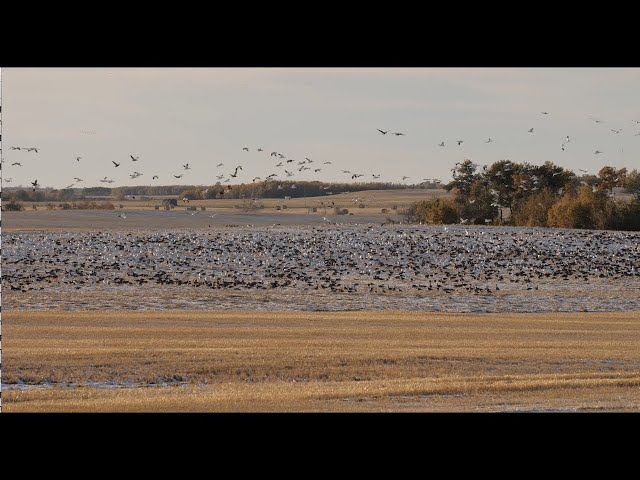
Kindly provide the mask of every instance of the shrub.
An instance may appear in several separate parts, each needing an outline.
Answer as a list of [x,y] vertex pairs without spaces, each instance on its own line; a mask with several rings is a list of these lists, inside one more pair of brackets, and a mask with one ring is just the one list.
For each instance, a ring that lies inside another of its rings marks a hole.
[[458,223],[460,218],[454,199],[439,199],[435,199],[422,201],[415,204],[415,211],[414,220],[426,224],[449,224]]
[[4,204],[3,206],[3,210],[10,211],[20,211],[24,210],[24,205],[21,203],[15,200],[11,200],[10,202]]

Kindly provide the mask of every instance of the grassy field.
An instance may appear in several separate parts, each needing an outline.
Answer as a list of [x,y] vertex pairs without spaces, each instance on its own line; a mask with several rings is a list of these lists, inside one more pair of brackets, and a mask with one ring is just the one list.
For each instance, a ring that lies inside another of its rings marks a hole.
[[[3,384],[50,384],[46,387],[3,390],[4,412],[80,411],[504,411],[523,410],[640,411],[640,312],[616,313],[470,315],[411,312],[233,312],[199,311],[127,312],[3,311]],[[113,382],[122,388],[107,388]],[[68,382],[80,385],[70,389]]]
[[[282,198],[266,198],[257,200],[258,204],[263,204],[267,211],[276,210],[276,207],[286,205],[285,213],[306,213],[309,207],[318,207],[318,212],[325,213],[320,201],[327,205],[333,202],[341,208],[346,208],[355,214],[367,215],[378,214],[383,215],[380,211],[384,208],[391,210],[394,206],[400,209],[404,208],[417,201],[432,198],[447,197],[453,195],[443,189],[400,189],[396,190],[371,190],[315,197],[293,198],[286,200]],[[183,209],[188,206],[203,207],[213,212],[238,210],[237,206],[243,205],[243,199],[210,199],[208,200],[193,200],[189,202],[178,201],[178,209]],[[152,210],[162,202],[158,199],[148,200],[127,199],[122,201],[116,200],[111,200],[118,210],[119,205],[123,205],[123,209],[146,210]],[[33,211],[33,204],[40,210],[46,209],[46,202],[24,202],[25,212]],[[333,208],[327,208],[327,214],[333,214]],[[364,204],[366,208],[359,208],[360,203]],[[51,202],[56,206],[61,202]],[[359,198],[358,202],[353,201]]]

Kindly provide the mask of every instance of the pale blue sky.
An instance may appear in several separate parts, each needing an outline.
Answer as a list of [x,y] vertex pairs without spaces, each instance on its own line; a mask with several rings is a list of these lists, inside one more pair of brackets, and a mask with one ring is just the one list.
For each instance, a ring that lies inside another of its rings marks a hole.
[[[295,173],[294,180],[352,181],[341,169],[367,174],[360,180],[371,180],[371,174],[380,174],[383,181],[401,182],[402,175],[410,176],[406,183],[420,182],[423,177],[449,180],[452,166],[468,157],[481,165],[504,159],[542,164],[546,159],[576,171],[581,167],[595,173],[603,164],[640,169],[640,125],[633,122],[640,119],[640,68],[284,68],[132,69],[94,68],[30,69],[2,68],[4,178],[14,179],[4,186],[26,185],[36,177],[41,185],[57,187],[105,185],[98,181],[106,176],[116,181],[110,186],[146,184],[214,184],[218,174],[231,174],[236,164],[245,167],[235,180],[249,182],[254,177],[278,173],[281,180],[287,176],[269,153],[275,150],[297,161],[286,168]],[[310,167],[323,169],[319,174],[309,170],[299,173],[297,162],[307,157],[315,161]],[[11,146],[36,146],[40,153],[9,150]],[[406,136],[381,135],[376,129],[406,132]],[[145,175],[133,181],[128,176],[136,170]],[[560,146],[568,134],[571,140],[563,153]],[[128,155],[140,156],[140,161],[133,164]],[[185,172],[180,165],[188,162],[192,168]],[[588,116],[606,121],[596,125]],[[85,179],[82,183],[73,182],[74,175]],[[184,173],[179,181],[171,175]],[[609,129],[623,129],[619,135]],[[18,160],[23,167],[10,165]],[[111,160],[122,164],[116,169]]]

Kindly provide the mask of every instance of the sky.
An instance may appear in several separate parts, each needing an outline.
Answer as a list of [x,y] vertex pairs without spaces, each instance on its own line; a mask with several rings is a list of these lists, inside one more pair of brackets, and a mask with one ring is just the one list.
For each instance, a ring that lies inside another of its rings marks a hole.
[[[640,168],[640,119],[640,68],[1,68],[3,186],[27,185],[35,179],[43,186],[66,187],[149,185],[215,185],[217,175],[229,176],[238,164],[244,167],[232,183],[250,182],[276,172],[276,179],[336,181],[353,181],[341,169],[365,175],[357,180],[373,180],[372,175],[380,175],[380,181],[416,184],[429,177],[448,182],[454,163],[469,159],[482,166],[502,159],[540,164],[548,160],[578,173],[581,168],[595,174],[603,166]],[[279,168],[271,152],[276,151],[295,161]],[[305,157],[312,159],[311,170],[297,171]],[[11,150],[11,146],[37,147],[39,153]],[[115,180],[111,185],[98,182],[105,177]],[[144,174],[135,180],[128,176],[135,171]],[[287,179],[284,168],[296,175]],[[571,141],[561,150],[567,135]],[[376,129],[389,130],[384,136]],[[590,117],[604,121],[598,124]]]

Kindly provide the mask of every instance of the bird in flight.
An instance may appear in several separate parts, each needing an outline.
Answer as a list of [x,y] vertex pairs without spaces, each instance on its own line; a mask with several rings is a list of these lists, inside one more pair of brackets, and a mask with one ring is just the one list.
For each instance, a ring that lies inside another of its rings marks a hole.
[[308,163],[313,163],[313,160],[312,160],[307,157],[304,158],[306,159]]
[[82,157],[76,157],[76,160],[79,161],[80,161]]
[[380,174],[376,175],[377,174],[372,174],[372,176],[374,179],[378,179],[380,178]]
[[528,130],[528,133],[534,133],[534,128],[532,128]]
[[332,164],[332,162],[331,161],[327,161],[327,162],[322,163],[326,165],[327,164]]
[[286,163],[291,163],[295,161],[292,159],[288,159],[287,158]]
[[388,131],[384,131],[380,129],[376,129],[382,134],[385,135],[389,132]]
[[258,148],[257,151],[261,152],[264,150],[262,148]]
[[271,152],[270,156],[277,156],[278,154],[278,152],[273,151],[275,152]]
[[76,182],[81,182],[84,180],[78,177],[74,177],[74,180],[76,180]]
[[283,164],[284,163],[280,162],[274,166],[279,167],[283,166]]
[[364,176],[364,174],[360,174],[354,173],[351,178],[354,179],[358,179],[356,178],[360,177]]
[[38,182],[37,179],[33,182],[31,182],[32,188],[33,186],[33,191],[35,191],[38,186]]
[[11,178],[7,178],[3,180],[7,182],[9,183],[13,181],[13,179]]
[[183,164],[183,168],[186,170],[189,170],[190,168],[188,163],[184,165]]
[[439,144],[438,145],[438,146],[443,147],[445,146],[445,142],[444,141]]
[[247,147],[243,147],[242,151],[243,150],[248,152],[249,150],[249,148]]
[[399,132],[393,132],[393,135],[399,136],[404,135],[406,134]]
[[598,150],[597,150],[593,153],[595,154],[599,154],[604,153],[602,152]]
[[154,179],[158,179],[159,178],[158,175],[155,175],[151,178]]
[[343,170],[341,172],[346,174],[350,174],[352,172]]
[[316,172],[316,173],[321,171],[321,169],[319,168],[315,169],[314,168],[314,172]]
[[16,166],[22,166],[20,162],[15,162],[10,165],[14,166],[18,165]]
[[288,177],[293,176],[294,174],[285,169],[285,173],[286,173]]
[[23,149],[21,147],[13,146],[9,148],[12,150],[19,150]]
[[133,162],[134,161],[138,161],[139,159],[139,157],[135,157],[132,155],[130,155],[130,156]]
[[491,143],[492,141],[492,139],[490,138],[484,143]]
[[458,146],[460,146],[463,142],[463,140],[457,140]]
[[616,134],[619,134],[620,133],[622,129],[614,130],[616,129],[611,129],[612,132]]
[[38,149],[34,147],[33,147],[26,148],[26,151],[35,151],[35,153],[38,153]]
[[407,176],[403,176],[402,179],[403,181],[411,177]]
[[176,178],[180,178],[184,175],[182,174],[178,175],[172,175]]
[[112,161],[112,162],[115,166],[116,167],[117,167],[121,164],[114,162],[116,161]]
[[578,170],[586,174],[587,172],[588,174],[588,170],[584,169],[580,169]]
[[548,115],[548,112],[544,111],[542,112],[541,113],[541,114],[546,115]]
[[252,182],[256,182],[254,181],[259,180],[262,178],[260,177],[257,177],[253,178]]
[[219,164],[215,166],[218,167],[225,165],[224,164],[224,163],[219,163]]
[[75,184],[73,184],[66,186],[65,189],[69,189],[74,187]]

